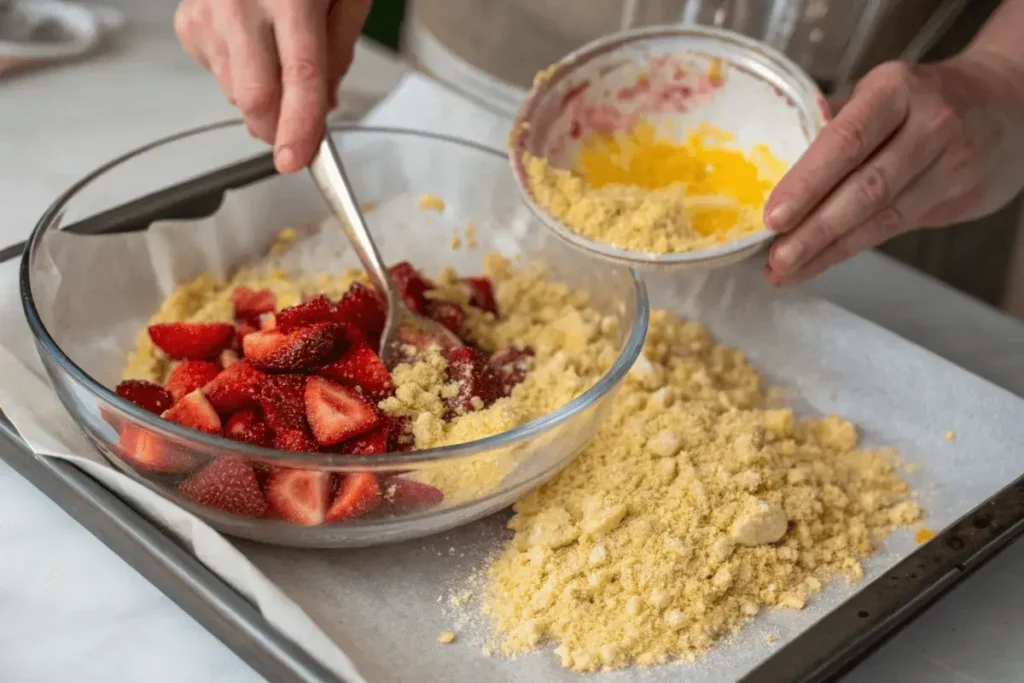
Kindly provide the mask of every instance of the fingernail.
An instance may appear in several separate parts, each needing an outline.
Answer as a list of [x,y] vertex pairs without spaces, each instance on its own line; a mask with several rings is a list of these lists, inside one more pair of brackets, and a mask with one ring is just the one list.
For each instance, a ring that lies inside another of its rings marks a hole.
[[777,246],[774,251],[774,260],[777,266],[780,270],[787,271],[796,266],[801,260],[803,253],[803,246],[798,242],[787,241]]
[[295,155],[291,148],[287,146],[279,148],[275,154],[275,162],[278,169],[283,172],[292,172],[295,161]]
[[792,218],[792,210],[789,204],[782,203],[771,208],[765,216],[766,227],[777,232],[785,230],[789,226],[789,222]]

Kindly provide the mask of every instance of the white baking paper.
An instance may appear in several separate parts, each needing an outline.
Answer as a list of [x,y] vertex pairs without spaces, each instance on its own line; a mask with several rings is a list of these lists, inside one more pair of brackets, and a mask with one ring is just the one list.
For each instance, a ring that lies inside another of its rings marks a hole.
[[[0,327],[0,405],[35,454],[70,459],[168,528],[208,566],[255,603],[271,623],[346,680],[391,683],[410,681],[574,681],[583,677],[563,671],[547,650],[510,661],[481,654],[488,625],[470,609],[452,610],[446,600],[470,587],[507,536],[504,512],[441,536],[378,548],[326,551],[285,549],[228,540],[195,517],[110,468],[93,449],[50,390],[23,320]],[[780,293],[765,287],[757,267],[744,266],[688,277],[656,276],[648,281],[655,306],[670,307],[707,325],[718,339],[743,349],[774,383],[791,389],[798,409],[814,413],[836,412],[858,423],[870,444],[895,446],[919,468],[910,478],[928,515],[926,526],[941,529],[1021,474],[1020,444],[1024,443],[1024,409],[1017,398],[874,325],[825,302],[796,293]],[[66,270],[63,286],[86,276],[133,289],[131,314],[136,323],[124,326],[125,310],[107,312],[104,303],[84,299],[83,310],[48,311],[56,322],[89,313],[110,329],[86,345],[67,339],[81,364],[97,363],[107,349],[125,347],[152,306],[173,283],[210,267],[230,268],[260,249],[275,229],[303,215],[314,220],[322,209],[302,177],[270,181],[230,196],[216,217],[190,225],[163,224],[146,235],[79,238],[74,247],[82,271]],[[598,681],[724,681],[737,679],[858,590],[841,582],[831,585],[802,611],[772,610],[696,664],[594,675]],[[499,147],[510,123],[419,77],[410,77],[370,117],[370,123],[453,133]],[[438,173],[439,192],[459,219],[458,198],[483,186],[472,167]],[[868,582],[915,548],[909,530],[895,534],[866,565]],[[3,270],[0,304],[6,321],[20,317],[11,270]],[[155,285],[145,285],[131,275],[156,264],[163,270]],[[98,245],[106,262],[121,264],[121,273],[97,272]],[[458,640],[444,647],[436,642],[440,631],[455,630]],[[74,261],[58,247],[51,256],[60,261]],[[103,381],[116,381],[116,368],[107,368]],[[957,432],[956,441],[945,441],[947,431]]]

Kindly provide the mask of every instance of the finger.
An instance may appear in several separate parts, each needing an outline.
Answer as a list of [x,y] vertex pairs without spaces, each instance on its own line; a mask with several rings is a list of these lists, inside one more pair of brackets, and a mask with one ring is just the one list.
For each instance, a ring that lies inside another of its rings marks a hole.
[[794,272],[850,230],[865,223],[891,203],[920,175],[939,158],[947,146],[956,115],[950,107],[937,101],[930,103],[922,102],[890,141],[860,168],[850,175],[795,229],[777,239],[769,254],[769,264],[780,276]]
[[176,9],[174,15],[174,28],[179,41],[188,55],[204,69],[209,69],[209,64],[200,43],[203,23],[201,13],[208,7],[194,0],[183,0]]
[[203,46],[205,57],[209,65],[209,69],[215,77],[222,91],[232,105],[236,104],[233,88],[229,63],[229,57],[226,44],[219,36],[213,35],[211,30],[209,39],[204,42]]
[[907,67],[892,63],[878,68],[863,79],[849,102],[823,130],[773,191],[765,206],[765,224],[779,233],[793,228],[844,178],[867,158],[903,124],[909,112],[907,85],[909,78]]
[[326,39],[325,4],[320,0],[308,2],[293,2],[286,0],[278,0],[275,4],[275,32],[280,58],[283,88],[280,115],[275,141],[275,160],[278,170],[283,173],[294,172],[306,166],[313,157],[323,133],[327,108],[326,77]]
[[355,44],[361,32],[373,0],[334,0],[328,19],[328,61],[329,65],[328,98],[330,109],[336,108],[340,82],[351,66],[354,56]]
[[269,143],[273,143],[278,121],[281,97],[280,68],[271,24],[259,5],[248,0],[219,0],[215,7],[215,20],[219,35],[223,36],[228,55],[228,67],[233,90],[234,102],[241,112],[250,134]]

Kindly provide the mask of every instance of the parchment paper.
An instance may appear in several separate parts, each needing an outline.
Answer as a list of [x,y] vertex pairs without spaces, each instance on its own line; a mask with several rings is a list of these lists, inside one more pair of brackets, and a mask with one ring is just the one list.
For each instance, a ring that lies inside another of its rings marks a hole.
[[[71,460],[162,523],[206,564],[255,603],[271,623],[348,681],[569,681],[583,678],[563,671],[549,651],[509,660],[485,657],[480,649],[488,628],[472,609],[452,611],[446,599],[470,586],[506,536],[504,513],[440,536],[387,547],[344,551],[300,551],[227,540],[195,517],[114,471],[99,457],[50,391],[15,298],[13,269],[3,269],[0,303],[6,324],[0,328],[0,406],[35,453]],[[938,531],[1020,474],[1024,410],[1019,399],[875,326],[825,302],[794,293],[781,294],[762,285],[759,268],[749,265],[687,278],[655,277],[648,281],[655,306],[670,307],[707,325],[718,339],[743,349],[774,383],[792,389],[798,411],[835,412],[859,424],[870,444],[895,446],[919,468],[910,478],[928,514],[926,526]],[[275,229],[302,216],[317,219],[322,208],[301,177],[266,182],[230,197],[214,219],[187,225],[163,225],[145,235],[80,238],[73,254],[97,286],[133,286],[131,317],[146,317],[171,283],[211,267],[228,268],[251,254]],[[595,675],[599,681],[720,681],[737,679],[857,590],[841,582],[830,586],[801,612],[771,610],[697,664]],[[510,123],[419,77],[410,77],[369,118],[370,123],[449,132],[500,147]],[[142,322],[117,326],[125,311],[106,311],[108,302],[89,300],[81,305],[111,330],[91,347],[68,339],[79,361],[92,364],[112,349],[123,350]],[[866,565],[868,582],[915,548],[910,530],[897,533]],[[460,221],[457,199],[475,170],[462,168],[438,173],[439,191]],[[146,288],[131,275],[156,266],[162,276]],[[67,270],[52,295],[86,273]],[[452,645],[438,645],[438,633],[453,629],[459,637]],[[57,321],[85,313],[64,310],[47,312]],[[126,270],[111,274],[96,264],[117,262]],[[51,256],[59,261],[75,261],[57,248]],[[112,366],[101,379],[114,382],[118,369]],[[943,439],[948,430],[958,434],[954,442]]]

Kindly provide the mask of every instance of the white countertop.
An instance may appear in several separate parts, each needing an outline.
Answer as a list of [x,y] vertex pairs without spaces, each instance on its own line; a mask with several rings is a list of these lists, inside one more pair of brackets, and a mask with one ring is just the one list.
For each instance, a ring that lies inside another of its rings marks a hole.
[[[52,502],[0,461],[0,682],[24,683],[64,681],[118,683],[212,681],[234,683],[263,680],[217,640]],[[235,115],[212,81],[186,58],[174,40],[171,21],[174,2],[107,0],[125,10],[129,23],[114,48],[85,62],[58,66],[0,82],[0,247],[22,240],[53,198],[81,176],[120,152],[169,133]],[[848,676],[847,681],[927,681],[931,683],[1024,683],[1024,656],[1019,645],[1024,628],[1024,542],[1017,542],[922,616]],[[865,255],[835,270],[811,286],[812,290],[1017,393],[1024,396],[1024,327],[880,256]],[[382,94],[394,86],[404,67],[378,50],[361,46],[346,89]]]

